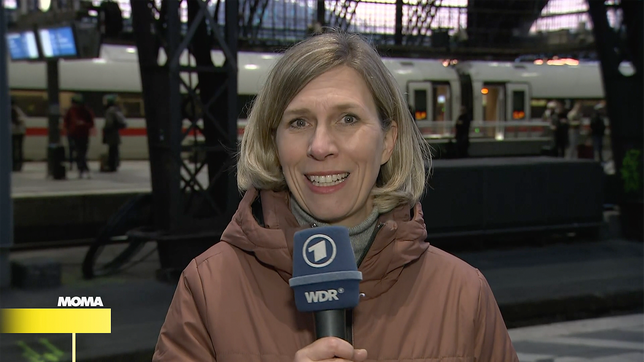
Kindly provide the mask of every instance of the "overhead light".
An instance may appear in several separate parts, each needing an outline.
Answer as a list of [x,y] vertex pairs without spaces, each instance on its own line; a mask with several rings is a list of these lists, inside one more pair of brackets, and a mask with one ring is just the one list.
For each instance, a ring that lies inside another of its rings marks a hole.
[[41,11],[45,12],[49,10],[51,6],[51,0],[39,0],[38,3],[38,7]]
[[255,64],[246,64],[244,67],[245,69],[250,70],[255,70],[259,68],[259,66]]
[[261,55],[261,59],[268,60],[274,59],[275,57],[275,55],[267,54],[263,54],[265,55]]
[[133,47],[128,47],[127,49],[126,47],[126,52],[129,53],[131,53],[132,54],[137,52],[137,49]]
[[579,64],[579,61],[575,59],[569,58],[559,58],[555,57],[552,59],[545,62],[549,65],[568,65],[575,66]]

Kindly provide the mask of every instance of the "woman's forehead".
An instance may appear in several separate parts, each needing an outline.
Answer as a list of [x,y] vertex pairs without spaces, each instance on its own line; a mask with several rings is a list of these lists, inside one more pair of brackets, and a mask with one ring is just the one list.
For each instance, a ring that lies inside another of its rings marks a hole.
[[338,66],[321,74],[313,79],[297,93],[286,106],[285,112],[290,112],[317,105],[316,103],[323,102],[325,106],[340,110],[359,107],[370,106],[374,104],[374,97],[369,87],[360,73],[354,69],[346,66]]

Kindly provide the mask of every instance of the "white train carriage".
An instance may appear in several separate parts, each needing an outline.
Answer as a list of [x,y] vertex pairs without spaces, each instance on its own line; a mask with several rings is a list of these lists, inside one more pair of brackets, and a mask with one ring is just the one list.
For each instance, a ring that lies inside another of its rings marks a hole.
[[[422,132],[427,138],[444,139],[452,136],[454,120],[458,117],[461,104],[467,105],[473,112],[472,136],[490,141],[510,138],[541,138],[546,125],[539,120],[548,100],[560,99],[569,107],[576,101],[583,101],[586,109],[590,109],[604,97],[598,63],[571,65],[538,65],[529,63],[475,62],[460,62],[454,66],[438,60],[383,58],[384,63],[391,71],[401,89],[407,94],[408,102]],[[96,115],[96,126],[91,136],[88,157],[93,160],[106,151],[99,136],[103,125],[102,96],[113,92],[118,95],[128,121],[128,127],[122,131],[121,156],[125,159],[147,159],[147,143],[143,104],[136,47],[103,45],[100,58],[91,60],[61,60],[59,64],[60,106],[62,115],[71,103],[71,97],[76,93],[81,93]],[[46,65],[42,63],[9,62],[9,84],[11,93],[28,116],[25,144],[25,157],[29,160],[44,160],[46,156],[48,104],[46,90]],[[255,53],[239,52],[238,57],[238,110],[240,135],[243,130],[249,104],[263,84],[270,68],[281,55],[270,53]],[[223,63],[223,54],[213,51],[213,60],[217,65]],[[189,62],[185,54],[181,63]]]

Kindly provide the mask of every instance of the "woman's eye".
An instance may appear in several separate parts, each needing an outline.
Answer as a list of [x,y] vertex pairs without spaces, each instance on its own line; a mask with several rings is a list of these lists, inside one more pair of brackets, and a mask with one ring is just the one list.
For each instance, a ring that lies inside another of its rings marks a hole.
[[305,127],[307,123],[302,119],[296,119],[292,121],[291,120],[290,127],[297,128],[301,128]]
[[355,116],[351,115],[344,115],[342,121],[346,124],[351,124],[357,122],[357,118]]

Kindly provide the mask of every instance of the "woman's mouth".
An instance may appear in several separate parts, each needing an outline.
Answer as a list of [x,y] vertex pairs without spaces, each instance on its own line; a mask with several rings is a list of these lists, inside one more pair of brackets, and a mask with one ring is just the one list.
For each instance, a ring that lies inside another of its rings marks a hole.
[[315,186],[320,187],[328,187],[337,185],[343,182],[349,177],[349,173],[344,172],[346,173],[342,173],[336,174],[315,176],[311,175],[305,175],[308,180]]

